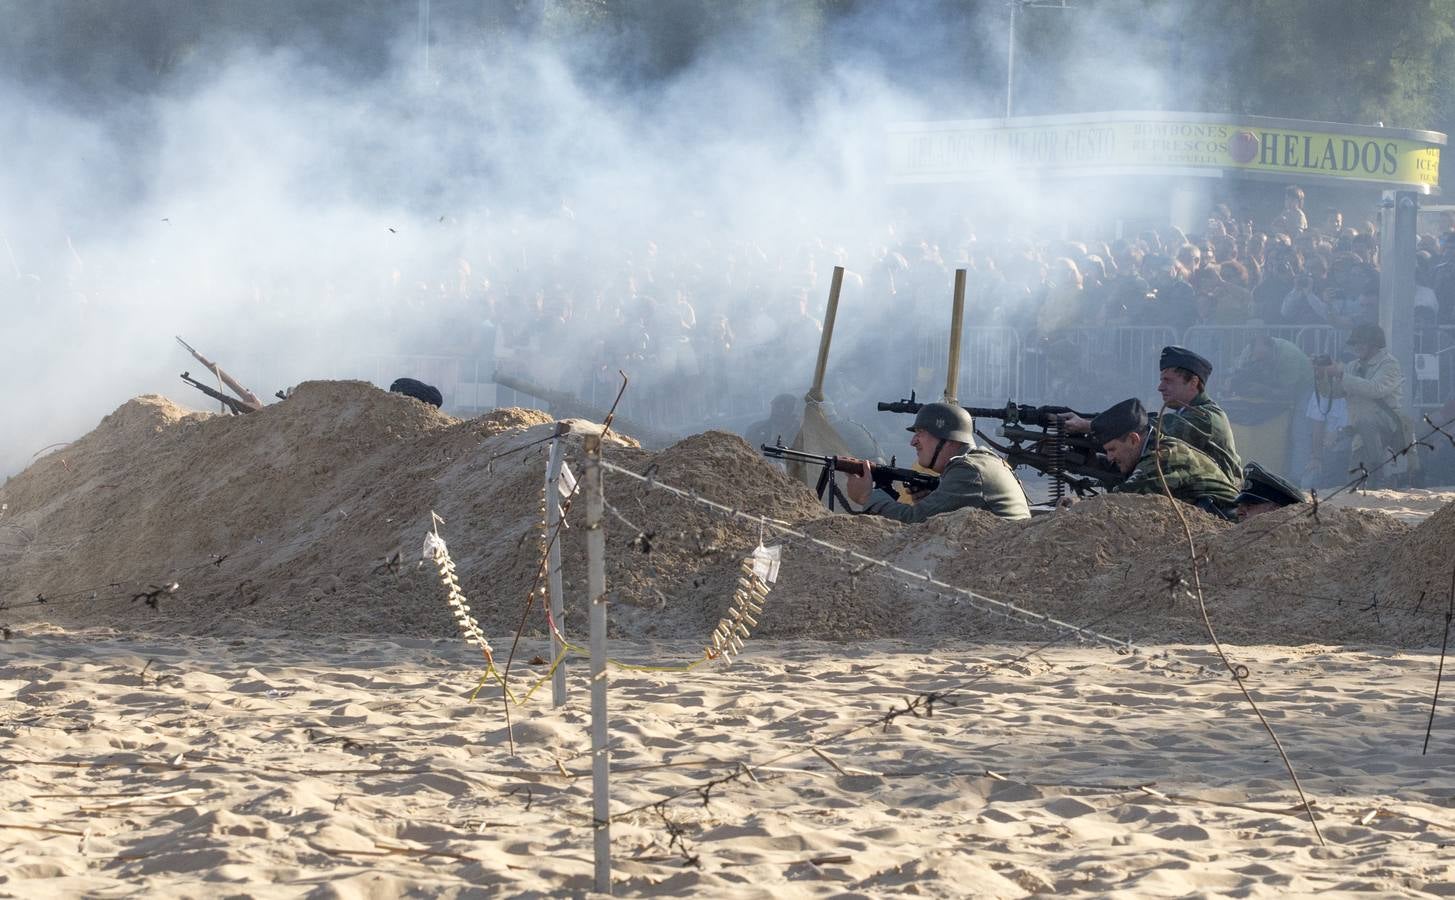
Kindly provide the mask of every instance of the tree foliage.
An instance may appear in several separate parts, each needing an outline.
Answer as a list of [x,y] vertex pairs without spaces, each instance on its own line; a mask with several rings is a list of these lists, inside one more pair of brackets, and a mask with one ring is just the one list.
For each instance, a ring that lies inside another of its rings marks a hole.
[[1263,115],[1441,130],[1455,126],[1455,80],[1445,76],[1455,58],[1455,0],[1068,0],[1064,10],[1057,0],[899,0],[891,5],[870,0],[247,0],[44,0],[0,0],[0,73],[11,80],[49,87],[72,103],[105,105],[118,94],[164,92],[227,62],[237,47],[286,48],[361,79],[387,75],[413,36],[480,53],[505,54],[525,46],[557,46],[584,71],[606,83],[636,87],[671,81],[706,59],[743,61],[786,94],[813,91],[818,76],[858,65],[942,109],[946,118],[992,116],[1003,113],[1010,2],[1016,3],[1016,113],[1048,114],[1120,109],[1170,109]]

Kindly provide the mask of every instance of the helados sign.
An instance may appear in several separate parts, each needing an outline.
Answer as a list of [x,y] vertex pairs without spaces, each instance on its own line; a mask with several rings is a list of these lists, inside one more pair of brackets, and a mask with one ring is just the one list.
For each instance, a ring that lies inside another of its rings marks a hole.
[[888,128],[889,180],[898,183],[970,181],[991,177],[1049,174],[1158,174],[1212,177],[1238,173],[1297,181],[1361,182],[1428,193],[1438,191],[1440,149],[1447,140],[1441,133],[1269,118],[1220,116],[1186,113],[1125,113],[964,121],[900,123]]

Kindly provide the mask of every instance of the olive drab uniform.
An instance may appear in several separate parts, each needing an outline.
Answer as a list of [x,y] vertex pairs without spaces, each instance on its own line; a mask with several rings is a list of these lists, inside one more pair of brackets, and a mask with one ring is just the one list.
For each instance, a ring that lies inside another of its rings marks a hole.
[[[1153,450],[1150,444],[1126,479],[1110,489],[1115,493],[1164,494],[1163,483],[1174,498],[1195,505],[1210,503],[1223,511],[1234,505],[1242,480],[1241,472],[1236,482],[1229,480],[1220,467],[1212,458],[1164,431],[1158,446]],[[1159,477],[1158,459],[1162,469]]]
[[1161,417],[1161,431],[1164,436],[1172,437],[1211,458],[1231,485],[1241,484],[1243,476],[1243,466],[1236,449],[1231,424],[1225,411],[1204,392],[1200,392],[1187,406],[1169,411]]
[[874,491],[863,511],[908,523],[920,523],[932,516],[965,507],[985,509],[1000,517],[1010,519],[1030,519],[1030,512],[1025,493],[1009,466],[996,454],[986,449],[971,449],[951,459],[943,470],[938,487],[912,505],[901,503],[879,488]]

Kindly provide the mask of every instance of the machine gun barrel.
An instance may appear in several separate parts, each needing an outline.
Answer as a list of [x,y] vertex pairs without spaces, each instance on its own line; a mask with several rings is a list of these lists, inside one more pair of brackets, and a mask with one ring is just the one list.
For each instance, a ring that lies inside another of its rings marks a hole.
[[897,401],[881,401],[876,404],[877,411],[906,414],[917,414],[923,405],[916,400],[915,392],[911,391],[910,398]]
[[1052,426],[1064,414],[1072,414],[1087,419],[1094,417],[1095,413],[1083,413],[1066,406],[1045,405],[1039,406],[1009,402],[1003,407],[966,407],[965,411],[974,417],[979,417],[1003,420],[1008,425],[1026,425],[1044,428]]

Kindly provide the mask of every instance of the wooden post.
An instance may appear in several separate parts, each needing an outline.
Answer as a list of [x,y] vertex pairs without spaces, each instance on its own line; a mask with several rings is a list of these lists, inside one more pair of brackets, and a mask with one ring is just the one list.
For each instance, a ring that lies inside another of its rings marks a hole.
[[566,671],[563,642],[565,627],[560,546],[563,536],[559,530],[562,510],[559,482],[563,456],[565,425],[557,422],[556,435],[552,440],[546,477],[546,532],[550,545],[548,551],[547,569],[550,610],[555,627],[551,635],[552,660],[556,662],[552,683],[553,706],[560,707],[566,702]]
[[601,437],[593,434],[586,436],[583,484],[586,495],[586,533],[588,576],[587,580],[590,621],[591,721],[594,850],[595,870],[594,887],[597,892],[611,894],[609,786],[609,754],[607,731],[606,613],[604,495],[600,462]]
[[951,327],[949,343],[949,355],[947,367],[947,379],[942,402],[958,405],[958,378],[962,338],[964,306],[967,270],[958,268],[955,272]]
[[806,400],[822,402],[825,398],[823,392],[823,385],[834,326],[844,273],[843,266],[834,266],[827,308],[823,326],[812,386]]

